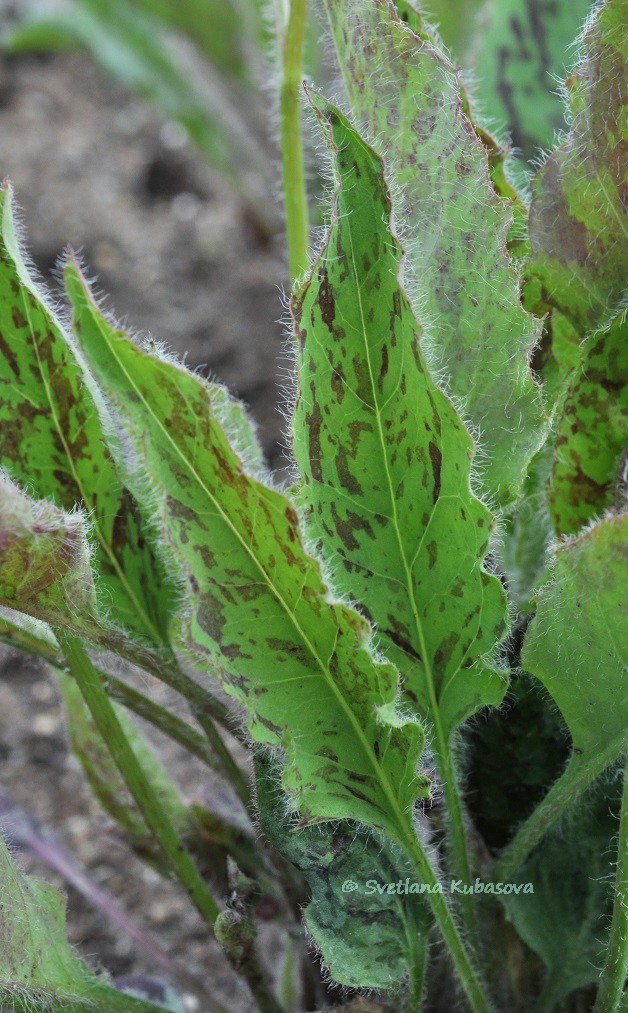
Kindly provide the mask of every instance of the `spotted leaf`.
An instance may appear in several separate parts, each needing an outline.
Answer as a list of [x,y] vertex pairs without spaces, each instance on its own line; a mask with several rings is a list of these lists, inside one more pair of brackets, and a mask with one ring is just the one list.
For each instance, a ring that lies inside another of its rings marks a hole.
[[312,894],[304,913],[306,926],[319,947],[324,966],[336,981],[349,987],[388,989],[403,982],[409,966],[420,970],[426,959],[427,938],[432,922],[430,911],[413,870],[399,850],[379,834],[359,834],[355,827],[340,823],[302,828],[294,817],[287,814],[282,794],[278,789],[279,765],[260,752],[256,757],[256,780],[261,829],[273,846],[301,872]]
[[565,77],[565,68],[571,61],[571,46],[592,6],[591,0],[426,0],[424,7],[428,16],[436,22],[444,42],[451,49],[453,58],[472,74],[479,107],[491,122],[508,131],[514,143],[527,158],[537,157],[539,148],[547,148],[553,143],[556,132],[565,127],[563,107],[556,87],[556,78]]
[[586,347],[583,365],[576,371],[565,400],[556,440],[554,469],[549,492],[550,507],[557,534],[574,534],[596,515],[603,513],[613,498],[622,453],[628,445],[628,390],[625,383],[628,372],[628,323],[623,318],[614,322],[611,327],[592,338]]
[[488,153],[465,112],[464,96],[454,68],[433,43],[418,38],[398,17],[389,0],[325,0],[352,111],[359,127],[382,143],[387,178],[399,194],[399,217],[403,222],[413,302],[419,316],[429,322],[430,363],[445,376],[451,393],[464,404],[466,415],[479,434],[486,461],[480,477],[496,501],[505,502],[520,491],[529,461],[544,439],[545,425],[541,397],[528,366],[529,353],[540,337],[540,324],[520,306],[518,279],[507,252],[504,238],[512,222],[512,213],[496,193],[489,177]]
[[84,518],[79,513],[68,514],[48,503],[33,501],[12,482],[0,473],[0,605],[26,614],[42,622],[65,627],[69,626],[78,632],[89,633],[94,620],[96,604]]
[[293,449],[304,481],[301,496],[312,532],[334,564],[334,583],[361,605],[375,623],[383,649],[404,674],[404,691],[418,713],[442,726],[443,744],[458,725],[482,705],[501,701],[506,686],[502,677],[481,662],[504,634],[506,622],[505,596],[499,580],[483,570],[492,524],[490,512],[471,492],[469,480],[473,443],[450,400],[433,384],[420,345],[420,328],[398,278],[402,251],[390,230],[391,205],[379,158],[336,109],[314,94],[311,98],[329,141],[339,182],[331,228],[311,276],[292,302],[299,347],[298,360],[299,393],[293,421]]
[[98,578],[100,604],[104,612],[113,611],[116,622],[143,639],[162,644],[168,625],[171,595],[165,574],[153,551],[148,527],[139,512],[138,505],[124,484],[110,454],[97,409],[98,394],[85,375],[67,333],[29,273],[16,236],[10,188],[5,184],[0,190],[0,465],[36,498],[53,500],[59,508],[70,512],[77,503],[90,512],[95,546],[92,562]]

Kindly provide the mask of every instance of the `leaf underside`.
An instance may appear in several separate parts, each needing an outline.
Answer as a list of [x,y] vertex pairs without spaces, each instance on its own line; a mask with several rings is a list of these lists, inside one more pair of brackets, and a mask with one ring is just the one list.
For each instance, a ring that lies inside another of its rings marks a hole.
[[321,951],[323,963],[335,981],[348,987],[386,989],[403,982],[417,946],[426,945],[432,918],[423,894],[378,893],[375,887],[367,894],[369,880],[380,885],[417,880],[416,871],[409,867],[402,853],[381,835],[360,833],[354,825],[343,823],[327,823],[314,827],[299,828],[297,819],[286,813],[285,800],[279,784],[278,764],[259,753],[256,758],[256,780],[261,829],[274,847],[302,873],[311,891],[311,899],[304,911],[305,923]]
[[3,1007],[24,1013],[46,1013],[50,1010],[71,1010],[77,1013],[127,1013],[155,1013],[160,1007],[133,998],[110,987],[105,979],[96,978],[68,945],[65,930],[65,906],[62,896],[47,884],[23,875],[13,862],[0,835],[0,1002]]

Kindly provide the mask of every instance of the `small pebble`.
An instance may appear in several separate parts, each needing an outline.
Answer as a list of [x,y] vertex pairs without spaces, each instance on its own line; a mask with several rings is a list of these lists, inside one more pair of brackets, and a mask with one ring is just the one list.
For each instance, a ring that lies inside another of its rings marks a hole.
[[33,723],[33,730],[38,735],[47,736],[51,736],[55,734],[60,730],[61,722],[59,715],[47,713],[43,713],[35,716]]

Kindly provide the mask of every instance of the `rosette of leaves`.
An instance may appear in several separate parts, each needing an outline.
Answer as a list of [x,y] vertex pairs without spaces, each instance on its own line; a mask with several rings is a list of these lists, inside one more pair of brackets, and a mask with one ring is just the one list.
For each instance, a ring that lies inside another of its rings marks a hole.
[[[476,124],[458,74],[413,5],[382,0],[325,3],[354,121],[310,88],[307,95],[329,151],[334,179],[328,230],[290,302],[297,349],[292,439],[300,479],[288,494],[267,475],[247,412],[222,387],[190,372],[153,345],[133,340],[100,310],[71,251],[63,264],[72,321],[62,321],[30,274],[15,235],[9,188],[3,187],[0,263],[0,417],[3,423],[0,496],[0,635],[70,670],[65,682],[78,750],[108,749],[114,766],[87,764],[96,788],[136,835],[152,834],[160,862],[188,892],[263,1011],[298,1007],[289,986],[280,995],[257,947],[257,924],[271,900],[291,941],[299,905],[330,978],[344,985],[389,990],[393,1003],[414,1011],[422,1007],[430,939],[439,939],[430,995],[453,970],[473,1011],[513,1001],[490,976],[488,998],[475,963],[496,968],[513,935],[490,933],[496,914],[466,892],[458,920],[443,892],[443,877],[534,878],[539,890],[507,902],[518,941],[525,1001],[548,1009],[599,976],[598,1010],[618,1009],[625,970],[628,813],[612,776],[626,750],[625,625],[619,610],[627,518],[620,513],[622,298],[618,271],[607,260],[625,248],[617,222],[622,0],[602,4],[584,39],[584,61],[572,78],[572,130],[534,180],[530,240],[519,241],[517,264],[527,255],[528,304],[552,315],[547,325],[523,308],[511,257],[513,217],[523,206],[507,187],[506,154]],[[190,832],[190,812],[113,705],[112,697],[156,723],[233,783],[242,812],[235,821],[193,810],[195,825],[230,855],[236,874],[214,897]],[[15,903],[15,873],[6,865],[15,910],[0,987],[26,1004],[83,1002],[85,971],[59,947],[71,980],[48,963],[34,980],[12,958],[34,905],[25,892]],[[203,735],[98,669],[101,650],[112,650],[175,684],[191,703]],[[492,749],[479,765],[471,750],[469,788],[455,743],[482,710]],[[215,724],[255,743],[255,786],[232,757]],[[493,570],[495,516],[478,493],[480,486],[508,516],[500,579]],[[548,417],[529,359],[543,335],[552,385]],[[367,879],[418,882],[420,895],[386,890],[380,905],[353,885]],[[516,674],[514,715],[528,726],[510,735],[507,710],[490,719],[506,692],[508,667]],[[568,855],[581,897],[574,905],[554,877],[562,855]],[[507,586],[520,613],[506,650]],[[269,848],[263,852],[249,829],[258,805]],[[534,698],[526,693],[520,667],[544,687]],[[588,808],[579,832],[573,816],[584,797]],[[599,885],[617,856],[615,886]],[[47,931],[46,904],[35,931]],[[519,804],[498,805],[512,791]],[[548,972],[539,987],[539,958]]]

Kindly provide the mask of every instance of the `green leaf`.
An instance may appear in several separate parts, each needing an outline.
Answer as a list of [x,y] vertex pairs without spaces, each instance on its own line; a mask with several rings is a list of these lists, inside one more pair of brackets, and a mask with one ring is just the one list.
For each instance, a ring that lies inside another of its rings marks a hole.
[[0,465],[37,499],[52,499],[58,507],[70,512],[77,503],[89,511],[95,545],[92,562],[98,577],[99,604],[103,613],[111,610],[113,620],[138,637],[160,644],[166,640],[172,593],[162,567],[151,546],[151,533],[135,501],[120,478],[108,449],[97,410],[98,394],[89,383],[63,327],[29,274],[16,234],[10,187],[5,184],[0,190],[1,239],[0,254]]
[[[154,102],[166,116],[179,121],[185,128],[192,140],[241,191],[247,190],[247,173],[256,170],[263,179],[267,173],[264,155],[253,135],[239,124],[234,128],[235,103],[228,105],[220,87],[202,88],[198,74],[189,68],[170,39],[161,20],[142,8],[151,4],[131,3],[127,0],[82,0],[78,3],[63,4],[56,12],[27,18],[5,35],[4,46],[9,52],[16,53],[40,49],[80,48],[87,50],[102,67],[122,84]],[[197,24],[210,26],[206,2],[205,9]],[[187,8],[187,1],[178,8]],[[219,55],[215,46],[212,55]],[[214,4],[225,9],[225,4]]]
[[426,788],[415,772],[423,738],[419,726],[395,713],[399,676],[392,665],[375,660],[369,647],[370,629],[365,620],[347,606],[332,601],[315,562],[304,551],[294,509],[282,495],[248,477],[213,413],[211,385],[179,366],[145,353],[122,332],[114,330],[99,314],[74,266],[69,262],[66,273],[69,294],[76,310],[75,327],[85,353],[124,419],[152,487],[162,500],[164,534],[188,570],[189,646],[200,657],[223,665],[227,689],[247,705],[251,735],[258,741],[286,747],[290,760],[283,779],[306,820],[352,818],[384,830],[395,838],[407,838],[411,804]]
[[[246,52],[246,34],[254,35],[255,29],[260,30],[261,13],[256,2],[241,3],[230,0],[187,0],[183,3],[178,0],[134,0],[129,6],[143,10],[172,28],[181,31],[197,46],[211,64],[230,77],[251,82],[249,53]],[[103,9],[111,0],[87,0],[91,5]]]
[[601,514],[609,506],[618,474],[620,457],[628,442],[628,389],[625,384],[628,373],[628,323],[624,317],[590,340],[586,347],[582,366],[577,370],[567,392],[559,425],[555,448],[555,460],[549,495],[549,501],[555,528],[558,534],[574,534],[596,515]]
[[398,279],[401,250],[390,231],[391,206],[380,160],[336,109],[314,94],[310,98],[328,137],[339,182],[331,229],[310,278],[292,302],[299,347],[298,359],[299,393],[293,423],[294,452],[303,480],[300,500],[307,509],[310,529],[323,548],[325,557],[335,561],[335,584],[361,605],[376,626],[383,649],[404,674],[404,693],[421,717],[440,723],[445,742],[465,719],[486,703],[499,703],[506,687],[502,676],[482,664],[482,657],[491,652],[506,630],[506,601],[500,581],[483,570],[493,520],[488,510],[471,492],[469,480],[473,443],[449,399],[436,388],[425,365],[419,341],[420,328]]
[[3,1007],[22,1013],[47,1013],[51,1010],[65,1009],[82,1013],[113,1013],[118,1010],[122,1013],[151,1013],[163,1007],[138,1000],[109,987],[106,979],[95,977],[69,946],[65,932],[65,904],[60,894],[47,884],[23,875],[12,861],[4,842],[0,835],[0,1001]]
[[514,143],[528,159],[535,157],[540,149],[552,144],[556,131],[565,127],[563,107],[556,86],[556,78],[562,78],[570,59],[570,48],[592,6],[591,0],[556,0],[530,3],[526,0],[425,0],[425,11],[438,25],[442,39],[467,72],[472,74],[478,107],[489,121],[508,130]]
[[540,334],[540,324],[521,307],[517,279],[504,242],[513,215],[491,186],[487,152],[465,114],[461,88],[454,68],[432,44],[419,40],[399,19],[387,0],[325,0],[353,115],[367,136],[386,138],[384,161],[389,183],[401,193],[399,213],[408,255],[407,269],[418,316],[426,320],[430,364],[438,369],[478,433],[486,462],[480,479],[496,501],[505,502],[520,491],[529,462],[544,439],[545,423],[540,393],[529,370],[528,357]]
[[95,613],[95,595],[91,576],[90,559],[84,518],[78,513],[68,514],[49,503],[33,501],[12,482],[0,473],[0,605],[26,613],[42,622],[73,627],[86,632],[90,630],[90,618]]
[[218,422],[228,436],[230,444],[244,465],[248,474],[262,481],[270,476],[265,460],[263,450],[259,441],[255,424],[248,414],[242,402],[231,396],[226,388],[215,382],[212,385],[212,406]]
[[[529,259],[529,244],[527,240],[527,207],[515,189],[507,173],[511,156],[509,147],[504,147],[482,126],[474,119],[468,91],[464,86],[461,80],[457,79],[458,88],[463,112],[478,137],[486,149],[490,179],[497,194],[510,204],[513,215],[513,221],[507,236],[507,248],[517,267]],[[425,24],[423,16],[414,5],[404,0],[395,0],[394,4],[400,20],[417,36],[423,41],[438,48],[438,39],[435,31],[432,27]]]
[[626,556],[628,552],[628,515],[608,517],[577,539],[568,542],[556,550],[553,582],[541,595],[537,612],[528,629],[522,653],[522,666],[543,683],[559,707],[571,734],[575,756],[582,762],[601,752],[616,740],[620,751],[628,726],[628,697],[626,693],[626,666],[628,659],[628,629],[623,598]]
[[628,652],[628,626],[622,594],[628,542],[628,515],[610,515],[583,535],[564,544],[555,551],[553,581],[541,592],[537,613],[528,628],[521,653],[521,666],[543,684],[558,706],[571,735],[572,753],[564,771],[517,832],[500,857],[494,872],[496,879],[506,880],[520,867],[547,831],[585,789],[616,760],[628,744],[628,698],[625,687]]
[[599,10],[583,38],[584,60],[568,80],[571,129],[566,138],[551,156],[533,181],[529,228],[533,254],[530,270],[542,283],[548,300],[560,309],[574,324],[582,336],[607,327],[625,303],[625,269],[628,253],[622,197],[623,177],[622,145],[627,141],[626,118],[622,101],[622,84],[626,75],[626,0],[608,0]]
[[621,802],[622,779],[614,773],[598,781],[578,802],[559,827],[550,833],[513,879],[515,883],[533,883],[534,893],[507,896],[503,898],[508,913],[521,937],[543,960],[549,973],[543,993],[544,1001],[543,1009],[554,1009],[572,991],[597,981],[603,963],[613,904],[613,885],[609,878],[609,854],[617,832]]
[[[321,951],[323,964],[336,981],[349,987],[387,989],[402,983],[410,967],[425,950],[432,917],[424,895],[397,892],[397,883],[417,883],[416,875],[398,849],[378,834],[360,835],[355,828],[342,823],[303,828],[294,817],[288,814],[279,788],[280,766],[258,751],[256,759],[256,780],[261,829],[273,846],[302,873],[311,891],[311,899],[304,911],[306,925]],[[394,884],[394,892],[387,892],[388,884]],[[380,893],[376,886],[387,888]]]

